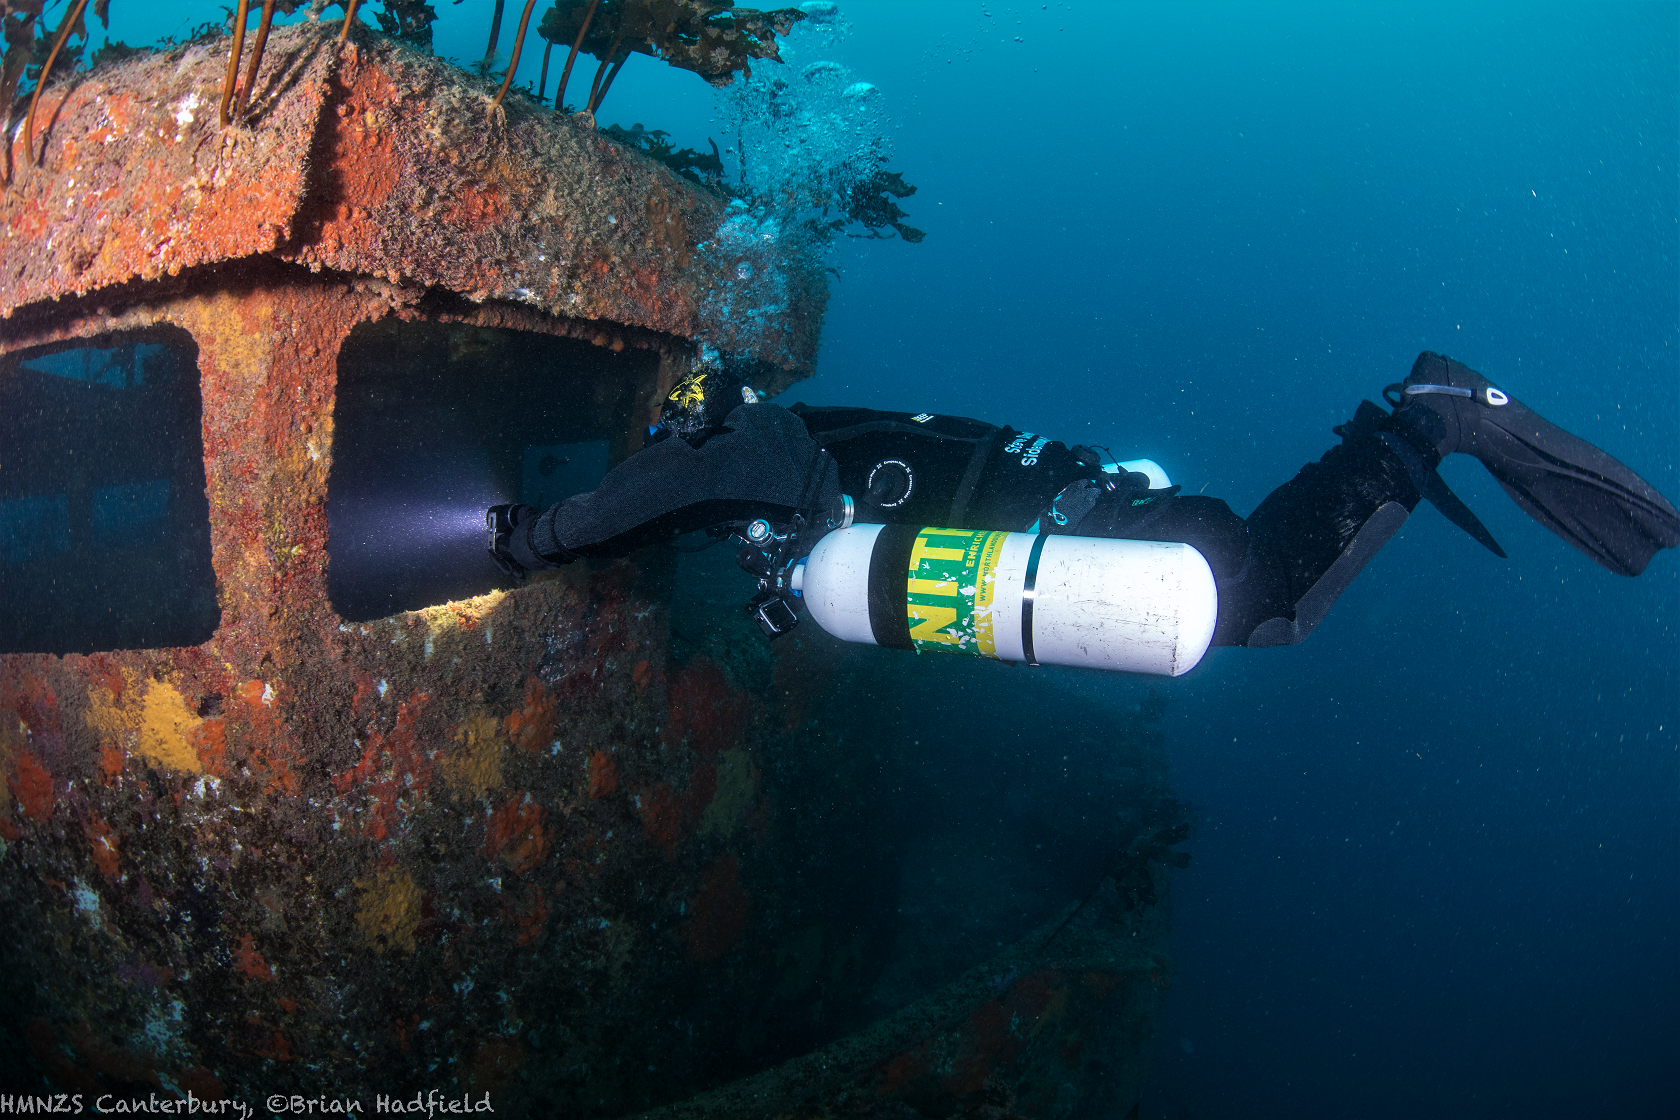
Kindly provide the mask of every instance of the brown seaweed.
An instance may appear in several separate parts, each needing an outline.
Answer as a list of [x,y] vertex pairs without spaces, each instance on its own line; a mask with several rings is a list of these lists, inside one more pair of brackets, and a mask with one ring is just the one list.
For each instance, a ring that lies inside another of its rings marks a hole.
[[[778,36],[785,35],[806,15],[797,9],[760,10],[733,7],[732,0],[598,0],[598,4],[575,0],[559,0],[544,16],[538,31],[548,41],[573,43],[605,64],[620,67],[629,53],[642,53],[695,73],[714,86],[727,85],[738,74],[750,77],[752,60],[780,60]],[[591,105],[596,108],[613,78],[607,73],[592,91]]]
[[66,14],[55,37],[50,51],[41,67],[41,76],[36,84],[26,119],[25,134],[25,146],[26,160],[33,161],[36,111],[47,77],[52,71],[53,65],[71,34],[78,32],[85,43],[88,34],[83,21],[87,0],[75,0],[74,4]]

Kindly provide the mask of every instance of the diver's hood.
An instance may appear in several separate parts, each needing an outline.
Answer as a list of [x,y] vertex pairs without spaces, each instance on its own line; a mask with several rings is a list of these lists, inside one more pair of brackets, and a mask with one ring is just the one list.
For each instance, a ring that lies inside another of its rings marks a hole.
[[692,373],[675,386],[662,405],[660,426],[670,434],[691,440],[702,437],[721,426],[730,412],[743,403],[757,403],[759,397],[743,379],[721,370],[709,369]]

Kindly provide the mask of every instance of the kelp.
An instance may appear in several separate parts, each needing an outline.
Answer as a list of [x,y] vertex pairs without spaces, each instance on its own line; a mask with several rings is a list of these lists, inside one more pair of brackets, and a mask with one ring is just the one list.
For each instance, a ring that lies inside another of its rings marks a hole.
[[94,53],[89,60],[89,69],[95,69],[108,63],[115,64],[137,57],[153,53],[157,49],[150,46],[131,47],[121,40],[114,41],[107,39]]
[[[33,145],[38,104],[47,79],[51,75],[67,41],[73,35],[80,35],[81,42],[68,60],[68,68],[74,68],[87,41],[87,32],[84,20],[88,0],[75,0],[63,18],[44,59],[25,74],[36,82],[25,124],[25,161],[34,161]],[[96,13],[108,27],[108,0],[101,0],[96,7]],[[40,41],[31,43],[32,53],[38,58]],[[10,114],[8,102],[7,133],[9,137]],[[33,7],[37,17],[41,9],[38,4]]]
[[821,218],[809,220],[808,228],[825,242],[855,223],[864,227],[865,233],[848,232],[845,236],[870,239],[890,239],[895,235],[884,231],[891,229],[906,243],[919,243],[926,237],[926,232],[901,222],[909,214],[898,206],[896,200],[914,195],[919,188],[904,181],[901,173],[882,169],[851,184],[845,191],[845,204],[840,216],[829,219],[830,208],[825,205]]
[[[511,86],[520,61],[524,40],[536,0],[526,0],[516,35],[513,51],[501,86],[494,99],[492,109],[498,108],[501,104]],[[502,2],[498,0],[492,26],[485,64],[486,70],[492,64],[502,11]]]
[[645,153],[677,174],[697,184],[714,189],[720,187],[724,174],[724,168],[716,142],[710,140],[711,154],[705,154],[690,148],[678,148],[668,140],[669,134],[663,130],[646,130],[639,121],[628,130],[617,124],[606,127],[603,131],[619,143]]
[[32,57],[36,26],[43,0],[0,0],[0,33],[4,36],[5,48],[4,55],[0,57],[0,134],[6,136],[4,164],[0,169],[0,180],[9,183],[12,177],[11,158],[11,124],[15,111],[14,98],[25,69]]
[[734,7],[732,0],[598,0],[559,0],[544,15],[538,31],[547,40],[570,47],[574,43],[604,65],[621,66],[632,52],[661,59],[670,65],[694,72],[717,88],[729,84],[738,73],[750,77],[752,60],[781,61],[777,36],[785,36],[806,14],[794,8],[760,11]]
[[[546,41],[539,102],[546,87],[548,52],[557,42],[570,50],[554,101],[559,110],[577,54],[587,53],[599,60],[585,110],[594,115],[631,53],[641,53],[698,74],[716,88],[727,86],[739,75],[752,85],[752,61],[782,61],[780,41],[809,13],[791,8],[762,11],[735,7],[732,0],[557,0],[542,17],[538,31]],[[90,0],[72,0],[56,30],[49,32],[42,20],[46,0],[0,0],[0,27],[6,47],[0,62],[0,113],[8,130],[20,107],[16,91],[25,80],[33,86],[25,134],[32,161],[36,108],[48,79],[80,66],[89,39],[83,16]],[[902,221],[909,215],[897,203],[918,190],[895,171],[812,174],[809,167],[796,171],[804,186],[791,192],[805,200],[795,205],[821,209],[821,216],[788,216],[820,242],[828,242],[850,226],[862,227],[846,236],[921,242],[926,233]],[[259,0],[261,19],[241,82],[244,32],[255,0],[239,0],[224,22],[209,21],[193,29],[188,41],[201,42],[232,31],[218,112],[223,126],[242,123],[259,74],[268,32],[276,15],[289,15],[308,4],[316,15],[333,6],[345,10],[341,44],[354,27],[358,0]],[[786,184],[748,182],[746,144],[737,139],[742,181],[730,187],[716,140],[708,153],[674,145],[666,132],[636,124],[627,129],[615,124],[603,130],[616,141],[642,152],[697,185],[746,199],[787,195]],[[437,13],[430,0],[382,0],[373,17],[381,32],[429,52]],[[794,110],[782,103],[792,87],[778,77],[767,84],[760,116],[777,120]],[[509,91],[536,0],[527,0],[497,104]],[[152,50],[107,41],[90,60],[94,66]],[[483,70],[495,56],[504,4],[498,0]],[[807,81],[842,71],[832,63],[818,62],[804,68]],[[108,25],[109,0],[91,0],[94,14]],[[2,182],[11,179],[10,146]],[[176,46],[173,36],[164,38],[161,47]],[[819,13],[812,26],[825,29]]]
[[434,6],[425,0],[383,0],[382,10],[374,13],[375,20],[384,34],[411,44],[430,53],[433,40],[432,24],[438,18]]
[[847,236],[880,239],[889,239],[892,235],[882,232],[890,226],[903,241],[919,244],[924,238],[926,232],[905,224],[900,220],[909,216],[895,201],[916,194],[918,187],[905,182],[899,172],[880,170],[865,179],[853,184],[848,193],[845,217],[829,223],[829,230],[837,231],[854,222],[866,227],[867,233],[852,233]]

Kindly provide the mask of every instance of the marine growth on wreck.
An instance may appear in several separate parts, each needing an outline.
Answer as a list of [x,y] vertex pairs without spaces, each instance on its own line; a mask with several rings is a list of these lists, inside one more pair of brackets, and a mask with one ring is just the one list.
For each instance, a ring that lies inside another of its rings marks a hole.
[[[377,32],[328,16],[271,28],[261,5],[261,68],[216,28],[189,43],[27,78],[11,119],[0,221],[0,1085],[14,1093],[261,1102],[274,1093],[405,1102],[433,1091],[523,1117],[1066,1116],[1092,1101],[1135,1098],[1170,964],[1163,951],[1172,849],[1186,834],[1150,705],[1082,747],[1109,760],[1072,802],[1038,804],[1055,780],[1020,720],[1038,683],[1014,677],[1010,706],[984,700],[1007,669],[842,647],[815,630],[769,648],[740,607],[741,583],[726,561],[656,548],[514,586],[483,556],[482,510],[498,500],[547,504],[583,490],[639,446],[656,403],[698,362],[734,362],[773,393],[812,373],[827,294],[825,245],[847,231],[918,241],[878,132],[822,128],[828,117],[878,113],[872,88],[800,45],[838,26],[833,4],[759,15],[714,2],[602,2],[506,14],[570,53],[601,70],[589,106],[632,50],[734,83],[729,153],[678,152],[655,130],[610,128],[429,56],[423,4],[385,3]],[[1020,794],[1012,806],[954,806],[937,795],[941,769],[982,749]],[[649,29],[653,19],[696,18],[717,49],[675,52]],[[8,42],[49,42],[40,6],[7,0]],[[735,50],[762,26],[787,39],[776,49]],[[24,73],[8,50],[6,103]]]

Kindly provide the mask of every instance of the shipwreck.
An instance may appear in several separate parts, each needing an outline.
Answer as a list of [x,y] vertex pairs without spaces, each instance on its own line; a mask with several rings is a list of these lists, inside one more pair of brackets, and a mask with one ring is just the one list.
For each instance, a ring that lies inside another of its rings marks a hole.
[[[684,589],[696,569],[667,549],[513,586],[483,558],[480,511],[493,500],[558,501],[634,451],[670,384],[700,361],[749,360],[771,393],[812,372],[827,293],[820,260],[744,221],[742,207],[596,130],[593,119],[542,110],[398,41],[308,23],[275,31],[241,117],[220,122],[225,42],[144,55],[49,83],[30,136],[15,120],[0,223],[0,1075],[7,1091],[261,1099],[280,1092],[405,1100],[434,1089],[527,1116],[1094,1116],[1136,1096],[1163,987],[1166,870],[1182,832],[1147,711],[1104,732],[1125,762],[1114,852],[1085,902],[1037,914],[1004,945],[918,970],[902,913],[898,717],[862,717],[846,696],[911,696],[935,674],[987,672],[806,638],[768,651],[732,600],[707,616]],[[880,977],[906,979],[884,1005]]]

